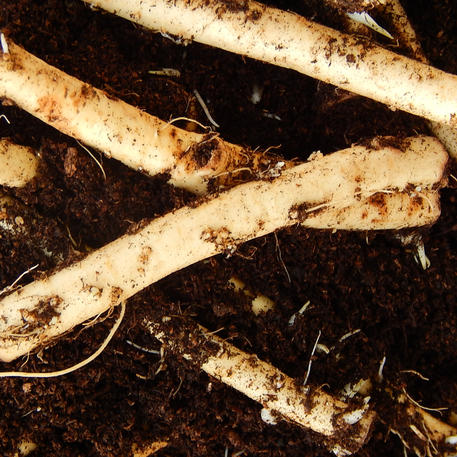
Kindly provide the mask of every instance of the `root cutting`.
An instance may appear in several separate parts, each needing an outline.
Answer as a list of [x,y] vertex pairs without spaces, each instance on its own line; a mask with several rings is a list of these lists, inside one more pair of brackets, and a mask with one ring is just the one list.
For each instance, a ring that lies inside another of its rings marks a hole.
[[[81,81],[47,64],[7,39],[9,47],[8,57],[0,56],[0,97],[8,98],[20,107],[36,117],[88,146],[103,152],[109,158],[115,158],[133,169],[142,171],[152,176],[161,173],[170,173],[170,184],[201,194],[207,191],[208,182],[220,173],[245,166],[261,170],[270,165],[270,160],[258,153],[247,154],[243,147],[219,139],[201,148],[208,135],[180,129]],[[226,177],[222,181],[227,186],[230,180]]]

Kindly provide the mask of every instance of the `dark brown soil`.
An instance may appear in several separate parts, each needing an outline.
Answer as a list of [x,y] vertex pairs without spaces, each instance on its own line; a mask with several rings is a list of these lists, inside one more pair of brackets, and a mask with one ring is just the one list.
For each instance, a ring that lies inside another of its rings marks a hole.
[[[130,344],[157,351],[161,346],[140,326],[143,315],[185,314],[224,337],[240,348],[258,355],[300,381],[305,376],[311,351],[320,330],[320,342],[332,350],[315,354],[308,382],[336,395],[345,385],[366,378],[376,379],[381,361],[385,356],[384,381],[373,390],[371,402],[380,415],[369,442],[357,456],[404,456],[403,444],[388,430],[395,416],[383,387],[390,385],[395,390],[405,389],[412,398],[429,407],[447,407],[440,419],[452,423],[457,415],[457,316],[455,289],[457,277],[456,231],[457,197],[455,188],[442,191],[442,216],[437,224],[422,233],[431,266],[426,272],[415,262],[412,249],[401,245],[392,233],[354,233],[307,230],[296,227],[244,244],[232,257],[218,256],[172,275],[130,299],[123,324],[103,354],[88,366],[72,374],[54,379],[0,379],[0,455],[13,457],[21,440],[31,440],[39,446],[32,456],[130,456],[131,445],[166,439],[170,443],[155,456],[329,456],[314,435],[284,421],[273,427],[261,421],[259,405],[196,370],[184,361],[165,354],[165,359]],[[254,147],[281,146],[277,153],[304,161],[312,151],[331,152],[381,134],[404,136],[428,131],[424,121],[292,72],[193,43],[184,47],[116,17],[92,10],[77,0],[8,0],[0,5],[0,26],[19,44],[51,64],[161,118],[188,116],[208,124],[200,106],[189,102],[195,88],[202,95],[219,126],[222,139]],[[32,243],[0,234],[0,289],[9,285],[26,269],[39,264],[21,283],[31,280],[58,265],[60,257],[44,256],[38,233],[69,263],[74,256],[71,245],[81,253],[97,248],[123,234],[132,224],[192,202],[196,197],[166,185],[166,176],[150,178],[101,157],[107,180],[90,156],[72,139],[61,134],[13,106],[2,106],[0,124],[0,136],[37,148],[46,164],[45,178],[31,190],[14,193],[28,210]],[[457,0],[409,0],[403,2],[435,67],[457,74]],[[11,364],[2,364],[1,370],[51,371],[68,367],[93,354],[114,324],[111,317],[104,322],[69,334],[52,347]],[[233,274],[277,303],[274,311],[255,317],[250,310],[248,299],[227,284]],[[333,26],[340,22],[328,12],[315,9],[317,1],[268,2]],[[181,77],[157,77],[147,72],[165,67],[179,69]],[[290,326],[289,319],[309,300],[312,306]],[[250,101],[256,85],[263,95],[257,105]],[[342,342],[342,335],[361,329]],[[409,370],[415,370],[430,380],[425,381]]]

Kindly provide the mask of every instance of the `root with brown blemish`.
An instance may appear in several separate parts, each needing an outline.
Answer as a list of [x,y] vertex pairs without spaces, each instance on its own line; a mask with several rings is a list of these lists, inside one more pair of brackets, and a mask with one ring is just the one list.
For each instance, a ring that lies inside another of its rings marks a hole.
[[[225,141],[219,138],[207,143],[207,135],[180,129],[83,82],[47,64],[7,39],[9,50],[7,55],[0,53],[0,97],[8,98],[23,109],[62,132],[101,152],[122,162],[128,166],[151,175],[170,173],[170,183],[198,194],[207,192],[208,183],[220,173],[245,166],[265,168],[271,162],[260,153],[246,154],[243,147]],[[223,184],[228,185],[229,180],[226,176]],[[97,162],[103,173],[103,167]]]
[[[229,8],[225,2],[221,1],[153,0],[84,0],[89,4],[103,9],[154,30],[166,31],[170,34],[219,48],[262,61],[288,68],[386,104],[394,109],[399,109],[441,123],[457,127],[457,108],[454,99],[447,94],[457,92],[457,76],[445,72],[395,53],[375,44],[312,22],[296,14],[266,6],[252,0],[243,1],[243,8]],[[364,1],[363,5],[381,3],[377,1]]]
[[[433,223],[439,216],[439,196],[436,189],[443,185],[447,154],[438,141],[428,137],[416,137],[401,143],[402,151],[391,146],[355,146],[286,170],[277,178],[246,183],[208,198],[196,207],[184,207],[154,220],[132,234],[128,234],[89,254],[86,258],[43,279],[30,284],[0,300],[0,359],[9,361],[56,337],[77,325],[122,302],[151,284],[180,269],[219,253],[233,254],[236,247],[245,241],[271,233],[281,228],[300,223],[306,227],[360,230],[395,229]],[[48,303],[54,297],[59,297],[53,309],[58,316],[52,324],[37,326],[37,319],[33,319],[33,311],[43,303]],[[11,330],[23,326],[24,311],[29,313],[30,329],[40,328],[40,332],[27,338],[10,338]],[[428,197],[434,203],[431,208],[427,202],[419,202],[410,193],[419,185],[423,191],[430,188]],[[372,201],[371,197],[386,189],[393,189],[393,193],[383,194],[382,202]],[[304,206],[302,215],[298,209]]]
[[144,321],[142,325],[155,337],[161,341],[172,353],[189,361],[198,369],[241,392],[262,405],[264,409],[273,412],[274,416],[288,421],[321,434],[326,445],[337,457],[355,453],[366,441],[375,415],[366,404],[358,407],[350,406],[334,398],[320,389],[309,386],[300,386],[292,379],[271,365],[259,359],[256,355],[246,353],[204,328],[182,318],[166,316],[159,322]]

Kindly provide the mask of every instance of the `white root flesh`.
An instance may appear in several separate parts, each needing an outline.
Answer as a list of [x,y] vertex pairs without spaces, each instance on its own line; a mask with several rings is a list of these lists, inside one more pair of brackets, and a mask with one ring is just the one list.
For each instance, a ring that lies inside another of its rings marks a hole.
[[[314,228],[355,229],[394,229],[433,223],[440,215],[438,188],[442,183],[448,156],[441,144],[432,137],[414,137],[404,142],[402,150],[390,147],[370,149],[366,146],[356,146],[308,162],[285,171],[281,176],[272,180],[245,183],[208,199],[196,207],[184,207],[154,220],[133,234],[128,234],[93,252],[84,259],[41,280],[34,282],[0,300],[0,360],[10,361],[29,352],[70,329],[120,303],[154,282],[189,265],[219,253],[232,254],[239,244],[297,223]],[[54,316],[51,320],[45,319],[46,310],[52,308]]]
[[457,127],[457,99],[449,94],[457,94],[457,77],[417,61],[401,56],[376,45],[312,22],[296,14],[268,7],[253,1],[245,1],[242,8],[231,8],[222,2],[176,0],[172,2],[165,0],[86,0],[86,2],[154,30],[165,32],[276,65],[292,69],[349,91],[368,97],[386,104],[393,109],[400,109],[425,118]]
[[195,193],[205,193],[208,179],[246,166],[255,170],[259,167],[257,161],[266,161],[261,152],[247,154],[243,148],[220,139],[214,132],[206,134],[185,131],[144,112],[49,65],[8,40],[9,50],[7,57],[0,55],[0,97],[5,97],[33,115],[64,133],[73,137],[134,169],[140,170],[151,175],[167,172],[171,175],[170,182],[178,187],[183,187]]
[[[196,364],[198,368],[222,382],[234,388],[250,398],[258,402],[277,417],[282,418],[323,435],[327,442],[327,446],[338,456],[350,455],[358,450],[366,440],[375,415],[367,406],[356,408],[352,407],[317,388],[299,385],[291,378],[273,366],[261,360],[255,355],[244,352],[198,325],[186,323],[182,325],[179,318],[166,316],[160,323],[147,321],[143,324],[151,334],[161,341],[174,353]],[[174,332],[169,332],[170,324]],[[357,415],[355,422],[351,419]]]
[[7,139],[0,139],[0,185],[10,187],[23,187],[33,179],[37,175],[39,160],[33,152],[32,148],[15,144]]

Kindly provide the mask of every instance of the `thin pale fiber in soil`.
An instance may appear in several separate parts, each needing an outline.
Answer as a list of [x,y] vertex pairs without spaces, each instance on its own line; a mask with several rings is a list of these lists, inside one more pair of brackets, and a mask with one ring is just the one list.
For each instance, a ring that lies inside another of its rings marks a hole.
[[[0,455],[13,456],[21,439],[39,444],[35,456],[128,456],[132,444],[164,439],[171,443],[158,456],[207,456],[240,455],[304,457],[330,455],[316,444],[315,436],[286,423],[270,426],[260,420],[260,406],[170,356],[160,368],[160,357],[133,347],[128,341],[149,349],[159,349],[159,343],[146,334],[140,324],[142,317],[182,313],[188,315],[246,351],[252,352],[299,380],[305,376],[312,347],[320,330],[320,343],[333,350],[315,354],[309,382],[336,394],[348,383],[375,376],[385,356],[384,383],[405,390],[417,401],[430,407],[448,407],[441,418],[449,422],[457,411],[457,314],[454,288],[456,281],[456,190],[447,188],[442,195],[442,219],[422,234],[431,266],[426,272],[414,261],[411,250],[400,245],[391,233],[375,234],[303,230],[298,227],[247,243],[230,258],[219,256],[168,277],[130,300],[124,322],[108,348],[95,362],[75,373],[58,379],[1,379]],[[209,123],[199,105],[188,103],[195,88],[204,97],[224,139],[253,147],[281,146],[279,152],[288,158],[306,159],[313,150],[328,153],[380,134],[404,136],[427,131],[424,121],[348,94],[298,74],[193,43],[185,47],[117,18],[92,10],[77,0],[9,0],[0,7],[0,24],[17,43],[54,65],[163,119],[185,115]],[[56,132],[15,107],[4,105],[0,112],[10,120],[0,119],[0,135],[40,149],[47,166],[47,177],[40,187],[15,194],[32,210],[56,222],[37,222],[36,230],[55,243],[68,243],[69,232],[81,252],[101,246],[124,233],[132,222],[152,218],[192,201],[194,197],[166,186],[166,177],[148,178],[103,157],[106,182],[96,164],[74,140]],[[403,2],[434,66],[457,73],[456,1]],[[56,345],[1,369],[18,369],[26,362],[27,371],[49,371],[70,366],[95,352],[113,322],[111,318],[98,325],[69,334]],[[8,285],[23,271],[38,263],[29,280],[54,267],[54,263],[31,245],[4,235],[0,240],[0,288]],[[357,456],[403,456],[403,448],[398,438],[388,433],[390,415],[381,385],[372,392],[372,401],[386,423],[378,422],[368,443]],[[250,312],[248,298],[234,292],[226,283],[234,273],[253,289],[275,300],[275,311],[256,317]],[[339,24],[332,11],[316,11],[316,1],[270,2],[338,28]],[[147,72],[165,67],[179,69],[181,78],[155,76]],[[312,306],[290,326],[289,318],[309,300]],[[263,96],[257,105],[250,100],[255,86]],[[341,336],[360,328],[359,332],[340,343]],[[423,379],[405,370],[415,370],[430,379]]]

